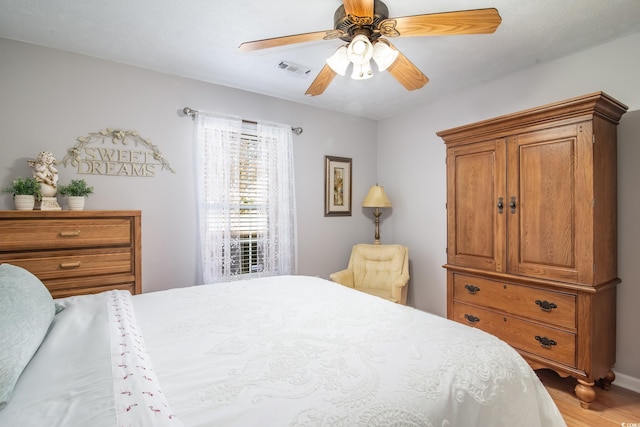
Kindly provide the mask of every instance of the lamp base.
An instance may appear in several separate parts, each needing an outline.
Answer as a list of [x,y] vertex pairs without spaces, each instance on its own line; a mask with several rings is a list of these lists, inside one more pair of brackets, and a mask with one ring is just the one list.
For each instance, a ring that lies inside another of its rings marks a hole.
[[379,245],[381,244],[380,239],[380,218],[381,214],[380,209],[376,207],[374,212],[375,220],[375,236],[374,245]]

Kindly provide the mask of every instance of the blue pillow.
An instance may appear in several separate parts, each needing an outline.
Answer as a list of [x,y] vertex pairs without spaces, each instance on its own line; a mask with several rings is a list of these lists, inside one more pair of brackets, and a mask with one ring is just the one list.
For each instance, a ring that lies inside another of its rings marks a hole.
[[9,264],[0,264],[0,410],[5,407],[22,372],[36,352],[48,331],[55,314],[55,308],[53,300],[48,290],[37,277],[25,269]]

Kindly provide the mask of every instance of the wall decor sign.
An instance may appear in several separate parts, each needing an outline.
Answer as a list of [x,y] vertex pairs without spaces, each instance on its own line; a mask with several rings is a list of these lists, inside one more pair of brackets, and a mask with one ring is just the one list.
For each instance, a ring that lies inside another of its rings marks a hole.
[[325,156],[325,216],[351,216],[351,199],[352,159],[343,157]]
[[107,129],[92,133],[77,138],[77,144],[69,150],[63,161],[65,167],[69,164],[77,169],[77,173],[82,174],[140,177],[153,177],[160,171],[165,169],[175,173],[156,146],[147,139],[140,136],[136,131],[107,128]]

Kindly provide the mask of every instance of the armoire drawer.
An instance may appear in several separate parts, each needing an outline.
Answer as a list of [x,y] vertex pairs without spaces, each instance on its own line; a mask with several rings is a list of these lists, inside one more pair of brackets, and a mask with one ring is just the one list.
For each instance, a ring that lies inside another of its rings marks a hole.
[[72,250],[54,251],[47,251],[28,253],[0,254],[0,263],[9,263],[24,268],[45,282],[49,279],[72,278],[116,274],[134,274],[134,265],[130,247],[120,249],[88,249],[80,252]]
[[534,319],[538,321],[572,329],[576,329],[576,297],[572,294],[556,292],[544,289],[507,283],[460,274],[454,274],[454,300],[466,302],[496,309],[520,316]]
[[454,302],[453,309],[453,320],[481,329],[496,336],[509,344],[516,349],[524,351],[571,366],[576,366],[576,334],[560,330],[535,323],[526,321],[504,314],[461,303]]
[[35,219],[16,219],[0,221],[0,248],[4,251],[10,251],[23,249],[26,241],[30,250],[76,248],[115,246],[127,246],[132,244],[132,223],[130,218],[112,218],[96,220],[92,219],[75,219],[56,219],[44,221]]

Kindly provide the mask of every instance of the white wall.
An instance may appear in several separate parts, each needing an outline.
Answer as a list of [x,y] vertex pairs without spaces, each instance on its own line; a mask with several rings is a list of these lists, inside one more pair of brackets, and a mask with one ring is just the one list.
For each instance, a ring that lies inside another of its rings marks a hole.
[[617,366],[616,371],[635,378],[634,389],[640,392],[640,344],[637,322],[640,300],[640,264],[637,259],[640,252],[640,199],[638,189],[640,182],[640,169],[637,164],[640,159],[640,108],[624,115],[618,130],[618,239],[619,275],[623,281],[618,287],[617,346]]
[[[640,44],[640,32],[597,47],[452,94],[445,99],[379,122],[378,135],[378,177],[394,203],[394,214],[383,224],[386,235],[395,242],[409,245],[411,256],[411,282],[408,301],[415,307],[441,315],[446,316],[446,275],[442,266],[446,261],[446,182],[445,147],[443,141],[435,135],[437,131],[593,92],[603,91],[629,106],[631,111],[640,109],[640,58],[637,54]],[[639,136],[624,132],[626,116],[620,126],[619,164],[619,275],[624,282],[618,289],[618,310],[617,363],[618,383],[625,383],[640,390],[640,341],[637,334],[636,315],[640,301],[640,263],[636,262],[640,247],[637,201],[637,186],[640,180],[637,164]]]
[[[376,129],[375,122],[237,90],[162,74],[87,57],[0,39],[0,186],[5,187],[17,176],[31,176],[32,170],[26,163],[43,150],[51,150],[60,162],[79,137],[110,127],[136,131],[156,145],[175,170],[175,174],[165,171],[148,178],[80,175],[71,167],[59,166],[60,183],[81,177],[95,187],[95,194],[87,199],[86,209],[141,209],[143,218],[143,292],[195,284],[197,251],[193,121],[178,114],[186,106],[206,111],[234,114],[253,120],[268,120],[304,127],[303,135],[294,136],[294,151],[299,234],[299,273],[324,277],[346,266],[353,243],[372,240],[373,220],[359,205],[376,178]],[[353,215],[349,217],[324,217],[324,155],[353,158]],[[0,194],[0,209],[13,209],[12,197]]]

